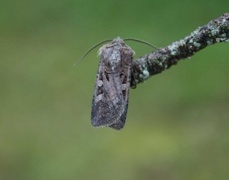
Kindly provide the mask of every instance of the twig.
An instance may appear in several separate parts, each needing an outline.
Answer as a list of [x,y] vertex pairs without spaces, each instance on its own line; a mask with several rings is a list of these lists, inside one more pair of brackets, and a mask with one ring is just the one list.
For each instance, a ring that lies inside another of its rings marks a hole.
[[132,87],[135,87],[136,84],[143,82],[147,79],[153,75],[160,73],[165,70],[170,68],[173,65],[177,64],[178,61],[192,56],[197,52],[206,47],[212,45],[216,43],[225,42],[229,42],[229,13],[225,13],[225,14],[214,20],[210,21],[207,25],[200,27],[194,31],[188,36],[181,40],[173,43],[167,47],[163,48],[139,58],[133,62],[133,77],[131,81]]

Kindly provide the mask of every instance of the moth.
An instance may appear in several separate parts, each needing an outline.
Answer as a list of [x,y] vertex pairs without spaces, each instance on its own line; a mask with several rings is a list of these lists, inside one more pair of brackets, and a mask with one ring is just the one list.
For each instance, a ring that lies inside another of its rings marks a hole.
[[106,44],[99,49],[100,63],[98,68],[96,80],[93,97],[92,103],[91,120],[92,125],[96,127],[100,127],[104,126],[119,130],[123,128],[125,124],[128,106],[128,101],[132,70],[132,64],[134,55],[134,51],[128,46],[124,42],[121,38],[117,37],[110,42]]

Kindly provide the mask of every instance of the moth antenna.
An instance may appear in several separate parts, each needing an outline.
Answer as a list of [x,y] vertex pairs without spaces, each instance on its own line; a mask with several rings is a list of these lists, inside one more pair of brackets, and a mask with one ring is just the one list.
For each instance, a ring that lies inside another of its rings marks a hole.
[[73,64],[73,68],[75,66],[80,62],[94,49],[103,44],[107,42],[111,42],[113,40],[108,39],[110,40],[105,40],[98,43],[94,45],[86,51],[86,53],[77,61]]
[[158,50],[159,50],[159,48],[153,45],[148,42],[144,41],[140,39],[132,38],[125,38],[124,41],[133,41],[142,43],[154,48]]

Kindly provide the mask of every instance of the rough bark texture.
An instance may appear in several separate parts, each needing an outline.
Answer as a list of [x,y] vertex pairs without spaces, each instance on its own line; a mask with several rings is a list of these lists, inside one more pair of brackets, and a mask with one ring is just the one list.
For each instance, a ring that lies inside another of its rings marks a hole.
[[137,59],[133,63],[133,76],[131,82],[133,88],[137,84],[143,82],[147,79],[153,75],[160,73],[165,70],[170,68],[171,66],[177,64],[178,60],[184,59],[190,57],[202,49],[213,44],[223,42],[229,42],[229,13],[225,13],[224,15],[214,20],[210,21],[207,25],[200,27],[191,33],[190,35],[179,41],[175,42],[168,46],[146,55]]

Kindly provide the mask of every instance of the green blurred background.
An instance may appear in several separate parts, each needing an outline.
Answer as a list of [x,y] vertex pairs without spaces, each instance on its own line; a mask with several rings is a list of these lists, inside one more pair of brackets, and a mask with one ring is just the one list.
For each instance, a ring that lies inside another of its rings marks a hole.
[[[34,180],[47,179],[85,179],[134,180],[142,179],[175,180],[191,179],[200,180],[218,179],[223,180],[229,178],[229,85],[228,81],[229,75],[228,44],[223,43],[209,47],[198,53],[189,60],[181,61],[178,65],[163,73],[153,77],[130,92],[129,107],[126,124],[123,130],[117,131],[107,128],[92,128],[90,121],[91,104],[96,74],[99,60],[95,50],[91,53],[79,64],[73,68],[73,64],[93,45],[103,40],[118,37],[133,37],[145,40],[159,47],[163,47],[186,36],[198,27],[204,24],[228,11],[229,1],[225,0],[220,1],[214,0],[172,1],[126,0],[120,1],[102,0],[98,1],[78,0],[57,0],[23,1],[9,0],[0,2],[0,113],[0,179]],[[151,51],[150,47],[133,42],[127,42],[136,51],[136,58]]]

